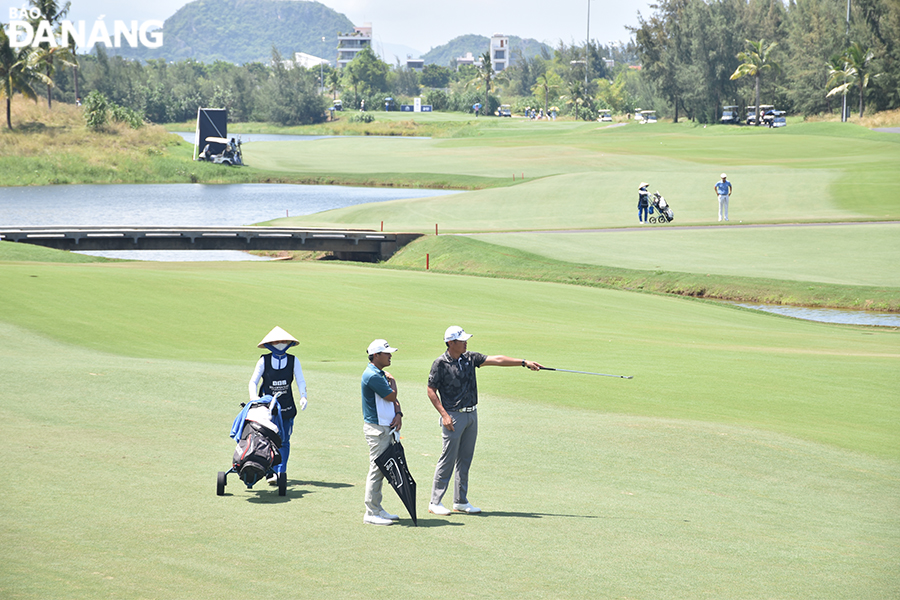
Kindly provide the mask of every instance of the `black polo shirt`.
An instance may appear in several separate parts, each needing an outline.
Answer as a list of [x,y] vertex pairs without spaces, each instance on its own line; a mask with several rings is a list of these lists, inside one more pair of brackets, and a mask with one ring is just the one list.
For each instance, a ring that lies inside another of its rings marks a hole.
[[488,357],[484,354],[466,351],[457,360],[453,360],[447,351],[433,362],[428,380],[428,387],[437,390],[444,409],[448,411],[458,411],[464,408],[473,407],[478,403],[475,369],[483,364]]

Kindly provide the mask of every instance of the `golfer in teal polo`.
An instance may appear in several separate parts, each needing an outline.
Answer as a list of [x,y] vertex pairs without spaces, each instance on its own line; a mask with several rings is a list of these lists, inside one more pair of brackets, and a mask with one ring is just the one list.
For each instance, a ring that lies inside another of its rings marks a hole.
[[391,347],[385,339],[376,339],[367,348],[369,363],[363,373],[361,381],[362,407],[364,422],[363,430],[369,448],[370,466],[366,482],[364,523],[375,525],[391,525],[399,516],[386,512],[382,506],[382,488],[384,475],[374,461],[390,446],[392,432],[401,430],[402,423],[402,414],[397,396],[397,384],[393,377],[385,370],[391,363],[392,355],[398,349]]

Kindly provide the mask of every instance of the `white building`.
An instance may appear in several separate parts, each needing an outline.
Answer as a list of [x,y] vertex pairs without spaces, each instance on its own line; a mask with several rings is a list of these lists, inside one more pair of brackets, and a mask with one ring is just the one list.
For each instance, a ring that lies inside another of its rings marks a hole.
[[367,23],[361,27],[354,27],[353,33],[339,33],[337,38],[338,44],[337,64],[339,68],[342,68],[356,57],[356,55],[366,47],[371,47],[372,41],[372,27],[371,23]]
[[294,63],[301,67],[308,69],[320,66],[321,65],[330,65],[330,61],[326,59],[318,57],[301,52],[296,52],[294,55]]
[[492,68],[496,72],[501,72],[510,66],[509,46],[509,37],[496,33],[491,37],[490,46],[490,52]]
[[475,66],[475,59],[471,52],[467,52],[466,56],[456,58],[456,68],[458,72],[460,66],[468,65]]

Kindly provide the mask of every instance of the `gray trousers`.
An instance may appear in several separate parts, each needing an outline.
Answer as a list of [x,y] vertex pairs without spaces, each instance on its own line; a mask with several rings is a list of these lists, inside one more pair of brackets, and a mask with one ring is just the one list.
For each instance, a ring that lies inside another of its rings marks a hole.
[[454,431],[450,431],[442,425],[442,451],[436,467],[431,498],[431,503],[436,504],[440,503],[449,486],[451,476],[455,476],[454,499],[455,504],[467,504],[468,478],[469,470],[474,454],[478,428],[477,411],[471,412],[449,412],[454,424]]

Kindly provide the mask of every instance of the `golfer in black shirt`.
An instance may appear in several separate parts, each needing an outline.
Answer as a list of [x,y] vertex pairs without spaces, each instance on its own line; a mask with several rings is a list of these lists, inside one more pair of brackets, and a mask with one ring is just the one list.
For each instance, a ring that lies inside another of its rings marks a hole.
[[455,475],[453,511],[474,514],[482,510],[470,504],[467,496],[468,488],[468,473],[473,458],[478,429],[476,406],[478,401],[475,369],[482,366],[522,366],[538,372],[542,366],[536,362],[499,355],[489,356],[467,350],[467,340],[472,336],[457,326],[452,326],[445,331],[444,339],[448,350],[432,364],[427,386],[427,395],[441,417],[443,447],[436,469],[429,508],[429,512],[440,515],[449,515],[452,511],[443,506],[442,499],[448,488],[451,476]]

